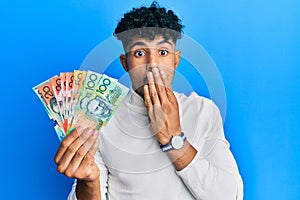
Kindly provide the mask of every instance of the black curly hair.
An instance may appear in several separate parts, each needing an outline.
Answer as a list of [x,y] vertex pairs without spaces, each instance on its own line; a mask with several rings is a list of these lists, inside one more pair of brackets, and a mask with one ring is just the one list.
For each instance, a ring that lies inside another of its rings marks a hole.
[[160,7],[158,3],[155,1],[148,7],[143,6],[139,8],[134,8],[129,12],[124,14],[124,16],[118,23],[115,29],[114,34],[118,39],[122,41],[124,47],[134,39],[134,38],[138,37],[145,38],[152,40],[158,35],[162,35],[166,39],[172,39],[175,44],[178,38],[179,40],[182,35],[182,30],[183,26],[180,19],[176,16],[172,10],[166,10],[166,8]]

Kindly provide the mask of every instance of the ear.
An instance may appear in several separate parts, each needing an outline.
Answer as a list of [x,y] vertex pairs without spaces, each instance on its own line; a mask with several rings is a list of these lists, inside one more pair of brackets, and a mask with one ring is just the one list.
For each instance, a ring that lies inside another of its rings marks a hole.
[[122,65],[125,71],[128,72],[129,68],[128,68],[126,55],[122,54],[120,56],[120,62]]
[[179,50],[178,49],[175,53],[175,70],[178,66],[180,61],[181,55],[181,51]]

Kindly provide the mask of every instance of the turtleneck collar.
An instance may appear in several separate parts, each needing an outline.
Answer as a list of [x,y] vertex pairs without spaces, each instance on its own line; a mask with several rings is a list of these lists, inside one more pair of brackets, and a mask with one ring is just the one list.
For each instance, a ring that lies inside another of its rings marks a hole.
[[132,86],[130,87],[130,91],[125,100],[127,102],[125,102],[132,111],[137,112],[141,114],[147,115],[147,109],[144,102],[143,98],[137,93],[134,90]]

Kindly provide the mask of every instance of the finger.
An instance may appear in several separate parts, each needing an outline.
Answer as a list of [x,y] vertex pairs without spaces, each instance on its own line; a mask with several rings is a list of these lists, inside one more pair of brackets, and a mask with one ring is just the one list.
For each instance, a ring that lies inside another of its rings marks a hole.
[[148,85],[144,85],[143,90],[144,88],[144,99],[146,106],[148,110],[152,107],[152,101],[150,97],[149,90],[149,86]]
[[76,152],[67,168],[65,172],[65,175],[69,177],[72,177],[74,173],[75,173],[85,156],[94,157],[92,156],[96,153],[93,154],[89,151],[93,150],[94,151],[93,147],[98,140],[99,135],[99,131],[95,130],[94,130],[91,136],[87,139],[85,143],[82,144],[80,148]]
[[149,92],[149,87],[148,85],[144,85],[144,100],[147,108],[149,120],[151,121],[153,118],[153,106],[151,98]]
[[162,132],[162,129],[165,128],[166,121],[167,117],[166,119],[166,113],[164,108],[161,107],[163,106],[154,106],[153,109],[153,111],[155,118],[154,117],[155,122],[154,124],[150,124],[152,125],[151,127],[154,133],[157,134],[159,132],[163,133]]
[[167,77],[164,71],[162,70],[160,70],[160,73],[163,84],[165,85],[166,95],[168,99],[171,103],[175,103],[177,101],[173,91],[172,89],[172,85],[168,83]]
[[158,69],[159,68],[153,68],[152,73],[153,71],[154,83],[155,81],[156,90],[158,94],[160,101],[163,104],[168,100],[166,92],[166,87],[161,77],[161,75]]
[[94,156],[99,147],[100,142],[98,138],[92,146],[88,154],[86,154],[86,155],[81,161],[79,168],[83,168],[83,169],[94,160]]
[[99,169],[95,163],[91,160],[91,156],[86,155],[80,164],[77,170],[74,172],[73,176],[80,180],[90,180],[94,179],[93,176],[95,176],[95,168],[98,168],[99,171]]
[[160,69],[162,70],[159,70],[160,76],[165,87],[171,89],[172,91],[172,82],[168,80],[168,78],[164,70]]
[[156,89],[154,81],[153,74],[152,72],[148,72],[147,75],[148,82],[149,88],[149,92],[151,100],[154,106],[155,105],[159,105],[160,103],[160,102]]
[[81,161],[79,163],[81,162],[82,158],[88,154],[91,154],[91,156],[93,152],[91,152],[92,148],[97,141],[99,137],[99,132],[98,130],[94,130],[91,136],[87,139],[85,143],[83,143],[74,156],[71,162],[76,162]]
[[94,156],[97,151],[99,147],[100,141],[98,137],[95,142],[91,148],[90,149],[89,154],[92,156]]
[[92,134],[93,130],[90,128],[86,129],[85,130],[81,135],[80,137],[79,137],[71,144],[69,146],[66,150],[64,154],[58,162],[58,166],[57,169],[60,173],[64,173],[68,166],[69,166],[70,162],[78,150]]
[[59,149],[58,149],[54,158],[55,163],[58,164],[59,161],[64,154],[68,147],[78,138],[81,133],[82,135],[83,128],[81,127],[79,127],[74,130],[68,135],[66,137],[62,142],[60,145]]

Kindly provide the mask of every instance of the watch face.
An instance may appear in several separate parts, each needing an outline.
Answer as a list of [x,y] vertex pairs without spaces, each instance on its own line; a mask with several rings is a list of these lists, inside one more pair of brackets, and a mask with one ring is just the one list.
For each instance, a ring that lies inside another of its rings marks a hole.
[[183,139],[179,136],[173,136],[171,143],[174,149],[178,149],[182,148],[182,147],[184,143]]

